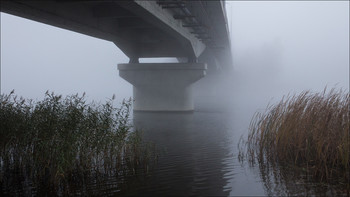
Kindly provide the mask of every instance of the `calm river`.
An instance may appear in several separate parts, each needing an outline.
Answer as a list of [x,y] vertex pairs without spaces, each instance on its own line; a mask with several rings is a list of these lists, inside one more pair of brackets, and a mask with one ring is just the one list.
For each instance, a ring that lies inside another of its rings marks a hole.
[[259,176],[241,165],[237,158],[237,143],[244,129],[241,125],[246,125],[241,118],[234,118],[235,114],[197,110],[193,113],[134,113],[134,123],[137,128],[141,128],[144,131],[145,139],[155,143],[160,154],[160,156],[155,170],[148,180],[143,183],[136,189],[138,194],[176,195],[178,196],[191,195],[218,195],[222,196],[237,195],[251,195],[264,194],[264,189]]
[[[237,94],[218,101],[217,92],[206,94],[207,99],[196,99],[196,110],[192,113],[161,113],[135,112],[131,115],[134,127],[143,131],[145,141],[154,143],[159,157],[154,167],[147,173],[141,173],[137,176],[125,177],[126,184],[120,184],[122,180],[111,177],[97,177],[90,183],[86,183],[86,188],[71,188],[76,195],[82,194],[78,191],[85,190],[85,194],[109,196],[124,195],[166,196],[170,195],[179,196],[253,196],[310,195],[332,195],[332,190],[326,186],[313,183],[302,177],[293,178],[293,170],[289,170],[280,172],[272,171],[265,167],[257,165],[251,166],[247,161],[239,162],[238,157],[238,143],[241,137],[247,137],[250,120],[256,111],[263,111],[268,103],[278,101],[285,92],[271,93],[262,88],[252,87],[253,88],[236,91]],[[31,196],[37,192],[29,185],[14,193]],[[272,101],[270,95],[278,95]],[[202,98],[201,94],[197,92],[197,98]]]
[[125,194],[140,195],[157,195],[162,196],[166,195],[185,196],[193,195],[198,196],[259,196],[311,195],[332,195],[332,189],[318,184],[299,176],[294,176],[293,170],[274,172],[263,166],[256,165],[252,167],[247,161],[239,162],[238,157],[238,143],[241,137],[247,137],[250,120],[256,111],[264,111],[269,102],[274,103],[280,100],[282,96],[290,91],[289,89],[271,92],[259,87],[252,87],[242,90],[236,91],[237,94],[227,98],[221,98],[220,102],[216,99],[219,92],[213,91],[212,98],[200,99],[201,93],[197,94],[196,110],[192,113],[154,113],[138,112],[133,114],[133,122],[136,128],[144,131],[144,137],[146,141],[150,141],[155,143],[160,156],[155,169],[145,178],[133,185]]

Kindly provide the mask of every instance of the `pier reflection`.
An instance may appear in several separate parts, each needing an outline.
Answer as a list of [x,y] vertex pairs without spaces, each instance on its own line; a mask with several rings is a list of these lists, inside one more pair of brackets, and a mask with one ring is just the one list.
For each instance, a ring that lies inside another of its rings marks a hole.
[[206,112],[182,113],[162,113],[134,112],[134,122],[135,128],[143,130],[144,140],[155,143],[159,152],[159,159],[156,167],[154,171],[138,189],[137,194],[152,195],[170,194],[173,195],[202,195],[229,196],[231,188],[226,187],[227,181],[233,177],[233,157],[230,153],[226,119],[223,114]]

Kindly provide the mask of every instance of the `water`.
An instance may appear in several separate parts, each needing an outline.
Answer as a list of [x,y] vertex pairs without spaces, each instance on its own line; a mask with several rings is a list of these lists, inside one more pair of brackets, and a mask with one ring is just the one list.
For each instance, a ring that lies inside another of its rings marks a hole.
[[170,113],[138,113],[134,114],[134,123],[137,128],[142,128],[145,134],[145,140],[154,142],[157,145],[160,155],[157,167],[151,179],[142,186],[139,191],[143,194],[157,194],[162,195],[166,194],[183,195],[229,195],[231,190],[228,186],[228,182],[234,175],[234,157],[230,149],[229,127],[228,122],[223,114],[206,112],[197,112],[188,114]]
[[[251,196],[274,195],[301,195],[314,194],[327,194],[328,188],[315,185],[311,182],[306,182],[301,179],[295,178],[290,179],[271,176],[275,172],[270,172],[263,166],[250,167],[247,162],[241,163],[238,159],[238,150],[237,145],[241,135],[246,136],[250,119],[257,107],[253,104],[247,105],[237,103],[231,112],[216,111],[203,107],[192,113],[156,113],[136,112],[132,115],[135,128],[143,130],[144,140],[156,144],[156,150],[159,155],[156,165],[147,173],[140,172],[138,176],[120,177],[109,176],[103,177],[92,177],[89,182],[70,186],[71,192],[75,195],[121,195],[130,195],[163,196],[167,195],[184,196],[194,195],[199,196],[238,196],[247,195]],[[29,182],[19,177],[17,186],[6,186],[10,193],[18,195],[31,196],[36,194],[43,195],[51,192],[41,188],[34,188]],[[286,177],[293,177],[293,171],[289,172]],[[124,184],[122,179],[127,180]]]
[[[344,193],[339,193],[333,188],[314,182],[305,174],[297,175],[296,171],[292,169],[283,169],[283,165],[273,171],[263,164],[250,166],[247,161],[241,162],[238,159],[238,149],[237,145],[241,135],[246,136],[251,116],[254,112],[246,106],[236,107],[236,113],[203,111],[198,110],[193,113],[134,113],[134,121],[135,127],[144,131],[144,140],[154,142],[160,155],[157,165],[154,170],[150,172],[147,178],[142,180],[128,191],[126,193],[141,195],[157,195],[162,196],[166,195],[187,196],[191,195],[200,196],[240,196],[245,195],[254,196],[271,195],[275,196],[298,195],[325,195],[346,194]],[[245,107],[245,110],[239,109]],[[242,113],[242,110],[247,113]]]
[[158,113],[136,112],[133,115],[134,119],[133,122],[136,128],[143,130],[144,139],[155,144],[160,155],[156,167],[146,180],[130,190],[135,194],[142,195],[177,195],[175,196],[202,195],[228,196],[237,195],[266,195],[263,183],[256,172],[245,165],[239,162],[237,157],[238,153],[237,144],[241,136],[247,133],[249,122],[254,110],[242,105],[236,105],[234,112],[216,111],[207,107],[197,107],[196,111],[192,113]]
[[[238,144],[241,137],[246,139],[249,131],[249,124],[256,111],[263,112],[269,103],[274,105],[293,88],[267,88],[257,83],[250,84],[244,88],[240,88],[241,84],[234,83],[213,77],[207,77],[202,84],[206,85],[196,87],[196,110],[192,113],[156,113],[136,112],[132,115],[135,128],[143,130],[145,140],[153,142],[157,146],[157,150],[160,154],[158,162],[154,170],[148,174],[147,178],[137,183],[123,194],[152,195],[166,195],[187,196],[191,195],[206,196],[210,195],[217,196],[253,196],[322,195],[347,194],[343,189],[338,190],[333,187],[315,182],[306,174],[297,174],[295,169],[289,169],[282,166],[278,167],[273,170],[263,164],[252,166],[245,159],[242,163],[238,159]],[[230,89],[233,92],[224,92]],[[275,85],[272,80],[271,86]],[[226,86],[227,88],[216,88]],[[209,84],[217,84],[212,86]]]
[[[144,140],[155,144],[157,153],[159,157],[154,167],[147,173],[139,172],[137,176],[119,177],[112,176],[100,177],[92,177],[90,181],[83,184],[72,185],[70,189],[74,195],[124,195],[143,195],[150,196],[156,195],[163,196],[167,195],[182,196],[211,196],[260,196],[271,195],[275,196],[298,195],[334,195],[334,190],[326,185],[321,185],[301,176],[294,176],[294,171],[289,169],[279,172],[270,170],[264,165],[250,166],[246,160],[242,164],[238,159],[238,149],[237,145],[241,137],[246,138],[250,121],[256,111],[264,111],[267,104],[277,102],[285,92],[273,93],[268,92],[263,88],[257,88],[258,84],[252,84],[252,88],[239,91],[233,91],[234,95],[218,99],[223,93],[213,91],[206,94],[207,99],[196,99],[196,110],[192,113],[160,113],[134,112],[132,115],[135,128],[143,131]],[[12,191],[17,195],[48,194],[47,190],[34,187],[24,180],[19,180],[18,184]],[[197,92],[197,97],[204,97]],[[340,194],[346,194],[345,190]],[[208,85],[212,81],[208,80]]]

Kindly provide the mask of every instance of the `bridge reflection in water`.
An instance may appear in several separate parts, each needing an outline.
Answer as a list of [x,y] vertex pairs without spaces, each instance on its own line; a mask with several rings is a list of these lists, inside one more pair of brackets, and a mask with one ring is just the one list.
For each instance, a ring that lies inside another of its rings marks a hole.
[[229,196],[231,188],[227,186],[228,180],[233,178],[233,157],[230,153],[230,146],[227,123],[223,114],[217,113],[202,112],[186,113],[166,113],[134,112],[134,124],[137,129],[142,129],[145,140],[154,142],[160,154],[158,162],[154,171],[147,180],[142,183],[139,188],[132,188],[137,190],[137,194],[154,195],[176,195],[180,196],[189,195],[210,195]]

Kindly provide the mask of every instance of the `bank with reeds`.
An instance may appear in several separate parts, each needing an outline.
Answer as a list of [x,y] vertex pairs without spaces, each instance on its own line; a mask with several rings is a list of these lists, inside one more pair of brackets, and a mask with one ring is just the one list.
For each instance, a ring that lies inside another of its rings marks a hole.
[[130,122],[130,113],[131,101],[124,101],[117,109],[113,104],[113,99],[109,100],[105,104],[87,103],[84,95],[80,96],[78,94],[64,97],[47,92],[43,101],[34,101],[16,97],[12,91],[9,95],[1,94],[0,99],[0,179],[2,191],[6,191],[13,183],[16,176],[24,177],[27,182],[38,188],[46,187],[55,194],[69,192],[69,181],[78,182],[84,182],[84,178],[96,176],[117,176],[124,177],[129,174],[134,174],[139,168],[148,169],[151,158],[150,147],[145,144],[137,131],[133,131]]
[[313,93],[309,91],[305,91],[298,95],[292,95],[284,97],[278,104],[269,106],[265,112],[261,113],[256,113],[251,122],[249,130],[250,130],[247,140],[240,144],[240,159],[246,157],[252,164],[256,163],[261,166],[270,166],[278,168],[279,170],[285,168],[289,169],[306,171],[313,179],[323,183],[334,182],[344,187],[349,193],[350,143],[350,101],[349,92],[340,90],[333,89],[329,91],[325,90],[320,93]]

